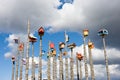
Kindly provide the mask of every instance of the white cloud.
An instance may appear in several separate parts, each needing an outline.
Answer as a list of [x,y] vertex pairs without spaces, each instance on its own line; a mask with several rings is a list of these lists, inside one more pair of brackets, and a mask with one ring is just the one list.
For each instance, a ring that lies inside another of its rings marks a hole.
[[12,53],[8,52],[7,53],[6,52],[4,56],[6,57],[4,58],[11,58],[13,56]]

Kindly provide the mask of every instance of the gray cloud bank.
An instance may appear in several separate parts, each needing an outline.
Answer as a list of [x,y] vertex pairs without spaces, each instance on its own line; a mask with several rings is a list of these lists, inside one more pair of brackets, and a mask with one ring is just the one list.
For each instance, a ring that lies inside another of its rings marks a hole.
[[58,10],[57,7],[60,3],[59,4],[58,0],[52,1],[54,0],[47,0],[41,1],[37,0],[31,1],[33,0],[25,0],[27,1],[21,0],[16,0],[18,1],[13,0],[9,1],[10,0],[3,0],[5,1],[1,1],[0,6],[0,32],[17,33],[26,33],[27,31],[27,22],[28,18],[30,19],[31,23],[31,27],[32,31],[34,31],[38,29],[41,25],[46,27],[51,26],[51,27],[48,32],[59,31],[65,29],[69,30],[70,31],[77,31],[81,32],[83,30],[81,29],[88,28],[90,31],[90,38],[94,40],[92,41],[95,41],[97,47],[103,46],[100,43],[100,39],[97,35],[97,31],[101,28],[105,28],[108,29],[109,33],[109,34],[106,40],[107,40],[107,45],[110,47],[117,47],[115,48],[119,49],[119,43],[120,37],[119,38],[120,23],[120,11],[119,6],[120,0],[108,1],[110,0],[90,0],[92,1],[84,0],[75,0],[73,4],[65,4],[61,10]]

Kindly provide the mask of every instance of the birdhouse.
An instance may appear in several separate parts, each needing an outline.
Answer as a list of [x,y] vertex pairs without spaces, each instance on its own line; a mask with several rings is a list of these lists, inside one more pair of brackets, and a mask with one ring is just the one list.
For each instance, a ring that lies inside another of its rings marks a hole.
[[83,60],[83,56],[79,53],[76,53],[76,58],[77,56],[78,60],[81,60],[79,61]]
[[67,53],[66,50],[65,52],[63,52],[64,57]]
[[74,43],[70,44],[67,46],[69,49],[72,49],[76,47],[76,44]]
[[40,27],[38,31],[39,36],[43,36],[44,35],[44,31],[43,27]]
[[15,57],[13,55],[12,60],[13,64],[15,64]]
[[22,43],[20,43],[18,49],[19,51],[23,51],[24,47],[24,44]]
[[88,29],[84,29],[83,32],[84,37],[88,36],[89,32],[89,30]]
[[56,56],[56,50],[55,48],[52,52],[53,53],[51,54]]
[[15,61],[15,56],[12,56],[12,61]]
[[95,48],[94,47],[94,44],[93,43],[89,41],[88,43],[88,47],[91,49]]
[[37,38],[33,36],[29,35],[28,38],[29,36],[29,42],[36,42],[37,40]]
[[101,29],[98,31],[98,35],[103,37],[107,35],[108,35],[108,31],[105,29]]
[[59,49],[63,49],[65,47],[65,43],[64,42],[60,42],[59,45]]
[[54,43],[50,43],[50,48],[53,49],[54,49]]

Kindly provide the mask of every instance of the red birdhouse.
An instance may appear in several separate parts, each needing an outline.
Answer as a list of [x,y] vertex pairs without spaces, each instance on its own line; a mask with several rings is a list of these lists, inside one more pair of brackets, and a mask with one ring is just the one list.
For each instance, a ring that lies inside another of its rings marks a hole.
[[54,43],[50,43],[50,48],[53,49],[54,49]]
[[38,31],[39,36],[43,36],[44,35],[44,31],[43,27],[40,27]]

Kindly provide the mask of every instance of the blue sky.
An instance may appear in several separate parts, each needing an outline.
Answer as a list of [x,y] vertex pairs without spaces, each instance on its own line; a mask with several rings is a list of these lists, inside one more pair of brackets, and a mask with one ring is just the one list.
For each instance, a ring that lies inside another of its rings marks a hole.
[[[48,42],[49,40],[56,44],[55,45],[55,46],[57,50],[57,54],[59,53],[58,48],[59,41],[60,42],[64,42],[64,32],[66,29],[68,36],[69,34],[70,39],[69,43],[75,42],[77,46],[74,50],[74,53],[79,52],[83,53],[83,48],[82,41],[83,43],[82,36],[82,30],[87,28],[88,30],[89,28],[89,35],[86,42],[87,42],[89,38],[90,40],[94,42],[95,46],[96,47],[92,50],[93,52],[93,60],[95,69],[96,79],[97,80],[105,80],[106,78],[105,65],[104,60],[103,49],[102,40],[97,34],[98,30],[102,28],[106,28],[108,30],[109,34],[106,38],[106,49],[108,54],[110,71],[111,80],[120,80],[120,69],[120,61],[119,63],[120,55],[120,48],[119,44],[120,38],[118,34],[120,29],[120,22],[119,24],[120,18],[120,9],[119,11],[120,4],[119,6],[120,1],[119,0],[115,0],[110,2],[109,0],[90,0],[92,1],[84,0],[33,0],[35,1],[29,0],[25,0],[27,1],[21,0],[16,0],[18,1],[12,0],[0,0],[0,44],[0,75],[0,80],[10,80],[11,78],[12,69],[11,58],[10,60],[11,55],[15,55],[17,52],[16,44],[14,44],[13,39],[17,37],[20,37],[21,41],[26,42],[27,30],[27,24],[28,18],[30,21],[30,32],[34,34],[38,39],[38,40],[35,44],[35,50],[36,62],[39,51],[39,37],[37,31],[42,25],[45,29],[45,33],[43,37],[43,48],[47,53],[48,47]],[[43,71],[47,70],[46,69],[46,56],[47,55],[43,56],[44,63],[44,67]],[[75,53],[74,56],[75,58]]]

